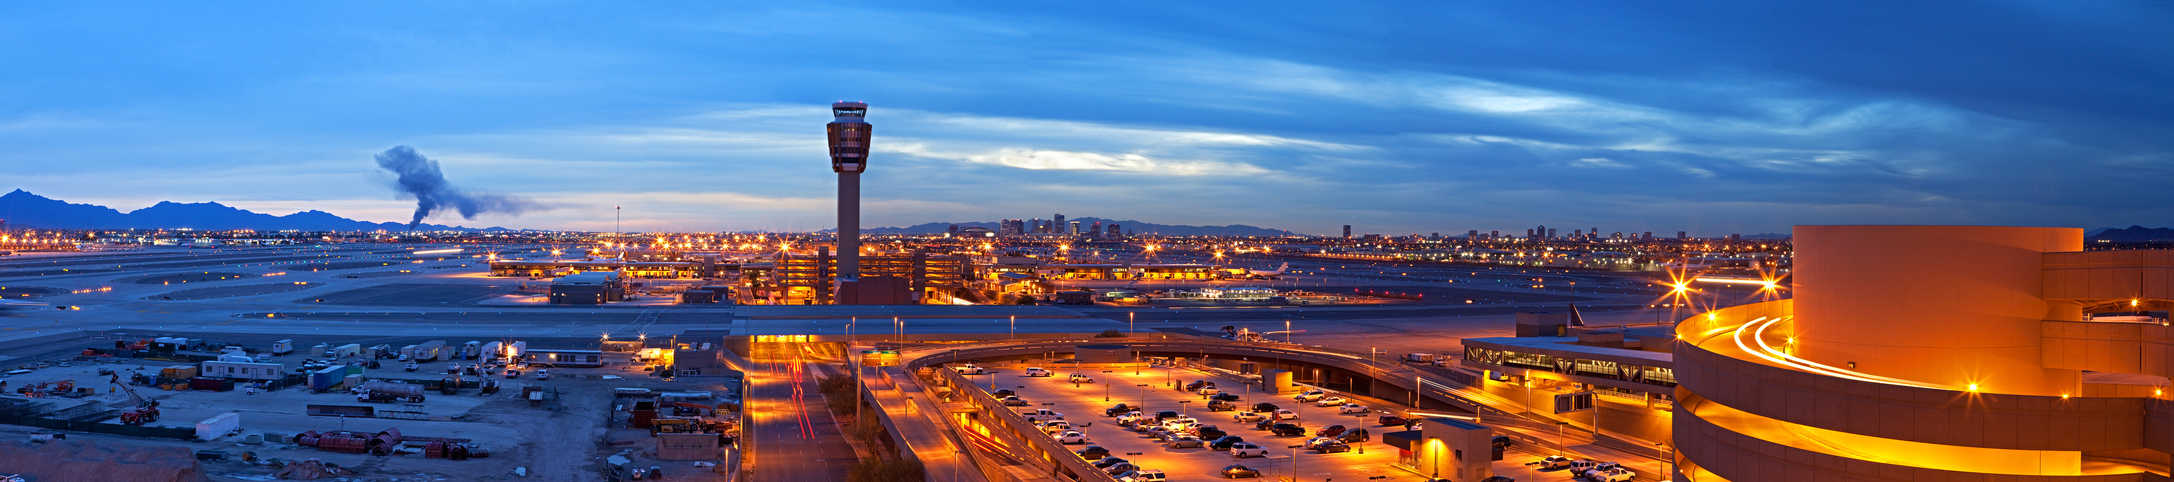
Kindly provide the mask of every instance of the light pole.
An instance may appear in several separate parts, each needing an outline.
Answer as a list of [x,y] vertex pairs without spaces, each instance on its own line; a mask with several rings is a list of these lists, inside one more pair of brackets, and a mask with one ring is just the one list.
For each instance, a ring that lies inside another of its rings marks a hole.
[[1291,321],[1287,319],[1288,320],[1284,320],[1286,336],[1287,340],[1286,341],[1287,344],[1294,344],[1292,340],[1293,333],[1291,327]]
[[1011,315],[1009,318],[1010,336],[1013,341],[1016,341],[1016,315]]
[[[859,393],[864,389],[863,381],[858,363],[858,357],[854,349],[853,329],[857,323],[857,316],[849,318],[849,323],[847,327],[848,339],[847,355],[853,371],[856,393],[855,397],[860,397]],[[858,424],[863,417],[861,403],[856,402],[854,423]]]
[[1140,351],[1133,337],[1136,312],[1128,312],[1128,328],[1127,333],[1128,343],[1132,348],[1135,354],[1135,376],[1139,375],[1139,367],[1141,363],[1140,356]]

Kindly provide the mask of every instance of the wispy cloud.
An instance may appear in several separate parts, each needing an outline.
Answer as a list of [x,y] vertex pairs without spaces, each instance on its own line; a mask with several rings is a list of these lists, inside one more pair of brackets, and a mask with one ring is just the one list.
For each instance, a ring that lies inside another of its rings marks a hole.
[[1585,168],[1618,169],[1627,169],[1632,167],[1629,165],[1612,159],[1600,157],[1590,157],[1572,160],[1569,164],[1572,167]]

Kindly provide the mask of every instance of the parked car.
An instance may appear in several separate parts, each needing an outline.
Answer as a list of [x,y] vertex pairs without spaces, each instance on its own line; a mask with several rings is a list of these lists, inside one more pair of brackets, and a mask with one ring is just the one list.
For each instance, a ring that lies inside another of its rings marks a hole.
[[1339,435],[1335,436],[1337,440],[1349,443],[1361,443],[1371,441],[1369,430],[1362,428],[1353,428],[1343,432]]
[[1568,465],[1567,470],[1572,474],[1581,474],[1599,465],[1601,462],[1585,459],[1572,460]]
[[1096,445],[1091,445],[1077,452],[1084,459],[1090,461],[1096,461],[1110,457],[1110,451],[1103,447]]
[[1234,421],[1241,422],[1258,421],[1267,418],[1260,413],[1251,411],[1240,411],[1232,415]]
[[1298,419],[1298,415],[1294,412],[1290,410],[1277,410],[1273,412],[1272,418],[1279,421],[1288,420],[1294,420]]
[[1111,475],[1131,473],[1139,468],[1133,464],[1128,462],[1120,462],[1103,468],[1104,472]]
[[1199,448],[1204,446],[1205,442],[1199,438],[1190,436],[1180,436],[1169,440],[1166,444],[1167,447],[1172,449],[1193,448]]
[[1155,418],[1157,422],[1181,416],[1178,412],[1165,410],[1166,411],[1160,411],[1155,414]]
[[548,369],[540,369],[535,372],[534,378],[537,380],[548,380],[550,377],[550,373]]
[[1085,435],[1078,431],[1072,430],[1066,430],[1057,439],[1060,444],[1084,444],[1088,442]]
[[1294,396],[1294,400],[1300,402],[1308,402],[1318,400],[1327,396],[1326,391],[1315,389],[1303,392]]
[[1068,380],[1072,383],[1093,383],[1094,381],[1092,377],[1082,373],[1073,373],[1068,376]]
[[1214,439],[1209,444],[1209,448],[1214,450],[1223,451],[1230,449],[1232,445],[1243,442],[1241,437],[1233,435],[1227,435]]
[[[1127,459],[1111,456],[1106,456],[1094,461],[1092,465],[1098,469],[1104,469],[1118,464],[1127,463]],[[1101,447],[1089,447],[1090,450]],[[1108,452],[1105,448],[1104,452]]]
[[1239,464],[1233,464],[1223,468],[1220,473],[1225,478],[1231,479],[1242,478],[1257,478],[1261,476],[1261,471]]
[[1338,409],[1338,414],[1363,414],[1369,410],[1364,406],[1352,403],[1346,403],[1341,405]]
[[978,375],[985,374],[987,370],[970,363],[958,365],[952,368],[962,375]]
[[1225,393],[1219,393],[1209,397],[1213,400],[1218,401],[1223,401],[1235,403],[1240,401],[1241,397],[1237,394]]
[[1161,482],[1166,480],[1166,476],[1161,470],[1153,469],[1142,469],[1115,477],[1120,482]]
[[1336,453],[1347,452],[1353,449],[1349,444],[1333,439],[1325,438],[1321,438],[1319,443],[1308,442],[1307,448],[1321,453]]
[[1285,423],[1278,423],[1270,426],[1270,432],[1277,436],[1293,437],[1305,435],[1305,431],[1300,425]]
[[1218,411],[1227,411],[1236,410],[1238,407],[1236,403],[1220,400],[1210,400],[1205,407],[1211,412]]
[[1625,468],[1617,467],[1603,471],[1589,471],[1586,475],[1587,479],[1603,482],[1626,482],[1635,479],[1635,473]]
[[1105,416],[1114,417],[1125,414],[1132,411],[1131,407],[1124,403],[1118,403],[1111,407],[1105,409]]
[[1267,430],[1276,423],[1274,420],[1264,418],[1254,423],[1254,429],[1259,430]]
[[1332,396],[1327,396],[1315,401],[1316,406],[1323,407],[1330,407],[1339,406],[1349,402],[1344,397],[1331,395]]
[[1266,448],[1256,444],[1248,442],[1239,442],[1232,445],[1229,450],[1232,455],[1237,458],[1258,457],[1267,457],[1267,452]]
[[1154,426],[1145,430],[1144,433],[1153,439],[1160,441],[1167,440],[1177,435],[1169,429],[1161,426]]
[[1228,435],[1227,432],[1215,426],[1209,425],[1204,425],[1195,427],[1194,431],[1196,435],[1204,440],[1214,440],[1222,437]]
[[1253,404],[1252,411],[1254,412],[1271,413],[1281,408],[1272,403],[1264,402]]
[[1202,380],[1197,380],[1186,384],[1183,388],[1189,392],[1196,391],[1205,386],[1209,387],[1213,387],[1213,382]]
[[992,392],[992,396],[1000,398],[1014,396],[1018,394],[1010,389],[999,389],[994,392]]
[[1049,377],[1053,375],[1052,371],[1039,367],[1028,367],[1025,372],[1025,376],[1030,377]]
[[1573,460],[1560,455],[1550,455],[1534,463],[1542,470],[1548,470],[1568,468]]
[[1005,406],[1018,406],[1022,407],[1031,405],[1028,402],[1016,396],[1006,396],[1000,400],[1000,403]]
[[1381,415],[1377,420],[1380,425],[1385,426],[1397,426],[1408,425],[1412,420],[1396,415]]
[[409,362],[403,365],[403,371],[413,372],[417,371],[420,367],[420,365],[413,362]]
[[508,369],[503,372],[503,375],[505,378],[512,379],[520,377],[522,373],[520,370],[514,369]]
[[1024,414],[1032,420],[1033,419],[1061,419],[1065,417],[1062,413],[1053,411],[1045,408],[1039,408]]
[[1345,426],[1339,424],[1337,425],[1331,425],[1318,429],[1315,436],[1322,437],[1334,437],[1341,434],[1346,430]]

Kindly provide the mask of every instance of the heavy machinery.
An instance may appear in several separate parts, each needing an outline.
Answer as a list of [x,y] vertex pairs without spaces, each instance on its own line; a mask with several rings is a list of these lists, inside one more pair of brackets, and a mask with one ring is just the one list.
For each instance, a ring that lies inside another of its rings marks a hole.
[[155,422],[159,417],[158,402],[145,399],[127,384],[121,383],[117,373],[110,376],[109,382],[127,394],[133,406],[121,413],[120,418],[122,423],[126,425],[144,425],[151,422]]

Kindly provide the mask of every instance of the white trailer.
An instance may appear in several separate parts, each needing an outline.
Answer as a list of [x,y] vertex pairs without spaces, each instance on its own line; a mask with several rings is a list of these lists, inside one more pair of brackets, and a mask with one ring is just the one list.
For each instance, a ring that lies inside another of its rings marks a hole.
[[425,361],[434,361],[440,359],[446,343],[442,340],[431,340],[417,345],[411,360],[420,362]]
[[294,351],[293,344],[293,340],[289,339],[283,339],[274,342],[270,351],[271,354],[276,356],[288,354]]
[[226,412],[199,422],[195,426],[195,435],[198,440],[212,440],[234,432],[240,430],[240,422],[238,412]]
[[221,360],[201,362],[200,376],[208,378],[220,378],[242,380],[277,380],[283,378],[285,371],[284,364],[276,363],[263,363],[251,361],[238,361]]
[[348,357],[359,356],[361,352],[362,346],[358,344],[345,344],[331,349],[326,358],[336,359]]

